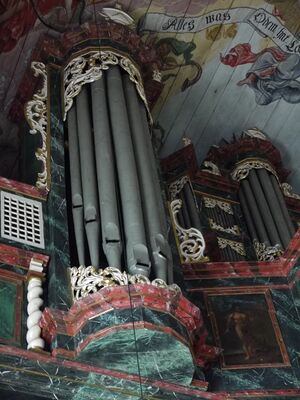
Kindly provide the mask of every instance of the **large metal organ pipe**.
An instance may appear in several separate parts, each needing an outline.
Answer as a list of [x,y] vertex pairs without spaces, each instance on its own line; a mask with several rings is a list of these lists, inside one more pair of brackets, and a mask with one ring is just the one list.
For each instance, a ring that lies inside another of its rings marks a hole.
[[[151,268],[153,277],[172,281],[171,251],[167,239],[167,232],[164,209],[145,109],[137,94],[135,86],[130,80],[129,76],[116,65],[103,72],[102,78],[90,84],[83,85],[67,117],[69,137],[70,164],[71,186],[73,205],[73,219],[79,263],[85,265],[90,261],[96,267],[101,263],[99,258],[101,241],[107,264],[113,267],[121,268],[122,263],[126,263],[126,268],[129,273],[150,276]],[[89,255],[84,254],[85,246],[82,226],[85,226]]]

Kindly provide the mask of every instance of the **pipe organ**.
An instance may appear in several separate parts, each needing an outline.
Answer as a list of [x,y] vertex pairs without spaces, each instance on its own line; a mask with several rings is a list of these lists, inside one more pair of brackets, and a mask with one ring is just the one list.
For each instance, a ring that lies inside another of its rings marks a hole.
[[80,93],[75,97],[73,104],[67,115],[67,126],[69,138],[70,168],[73,223],[79,264],[86,265],[90,263],[95,266],[101,265],[101,245],[108,266],[120,268],[124,263],[129,274],[141,274],[149,277],[151,273],[156,278],[172,281],[171,253],[167,239],[167,230],[155,158],[152,147],[146,109],[128,73],[124,71],[116,64],[104,71],[101,78],[82,86]]

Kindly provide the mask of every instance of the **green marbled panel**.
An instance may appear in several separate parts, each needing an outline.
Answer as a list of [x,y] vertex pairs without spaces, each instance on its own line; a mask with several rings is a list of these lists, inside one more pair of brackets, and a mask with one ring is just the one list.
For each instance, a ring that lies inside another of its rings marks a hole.
[[0,339],[14,339],[15,333],[15,315],[16,311],[15,308],[17,291],[17,287],[14,283],[6,281],[0,281]]

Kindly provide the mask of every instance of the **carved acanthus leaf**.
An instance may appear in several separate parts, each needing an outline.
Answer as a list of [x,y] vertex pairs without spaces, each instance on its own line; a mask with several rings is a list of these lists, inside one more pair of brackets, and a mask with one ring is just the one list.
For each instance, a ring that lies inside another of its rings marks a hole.
[[31,129],[28,131],[32,134],[40,133],[42,140],[42,147],[37,149],[35,154],[37,159],[42,162],[42,172],[38,173],[38,178],[36,184],[38,188],[49,191],[48,182],[48,171],[47,148],[47,77],[46,66],[41,62],[32,62],[31,66],[36,77],[41,76],[42,78],[42,86],[37,93],[33,94],[33,99],[27,102],[24,110],[26,119]]
[[268,161],[259,159],[247,159],[237,164],[237,165],[231,174],[232,178],[237,181],[244,180],[242,179],[248,178],[247,177],[249,173],[252,169],[264,169],[270,172],[271,173],[278,179],[276,172],[273,167]]
[[223,232],[235,235],[240,235],[240,231],[238,226],[236,225],[231,226],[233,227],[228,227],[226,228],[216,223],[213,219],[209,218],[209,223],[211,228],[217,231]]
[[222,249],[226,248],[228,246],[234,251],[241,255],[242,256],[246,256],[245,248],[244,247],[243,243],[234,241],[227,239],[219,237],[217,239],[219,248]]
[[171,201],[177,198],[178,194],[181,192],[185,185],[185,184],[190,182],[190,180],[188,176],[186,175],[171,183],[168,188],[169,190]]
[[177,215],[182,205],[182,200],[176,199],[170,203],[171,214],[172,218],[179,244],[179,252],[182,260],[187,263],[194,262],[203,262],[208,261],[208,257],[204,257],[205,245],[205,241],[203,236],[201,232],[197,229],[192,227],[193,228],[186,229],[180,226],[177,219]]
[[231,215],[233,215],[234,214],[232,209],[231,204],[226,202],[214,199],[214,198],[203,196],[204,206],[207,208],[214,208],[217,206],[223,211]]
[[254,239],[253,244],[257,258],[260,261],[273,261],[283,255],[283,250],[280,245],[270,246],[266,246],[266,244],[265,243],[261,243]]
[[64,70],[64,102],[65,112],[64,119],[66,119],[66,115],[72,106],[73,102],[73,98],[79,94],[83,85],[89,83],[96,81],[102,77],[103,71],[108,70],[111,66],[118,65],[128,73],[130,79],[136,86],[136,88],[148,112],[149,118],[151,121],[151,116],[145,94],[141,76],[139,70],[129,58],[112,50],[103,50],[99,51],[93,50],[79,56],[71,60]]
[[103,269],[97,269],[93,266],[81,266],[70,268],[70,276],[73,299],[78,300],[98,291],[104,287],[121,286],[132,284],[143,284],[152,285],[158,287],[167,288],[174,291],[179,292],[182,290],[175,284],[167,285],[163,280],[158,278],[151,281],[146,277],[142,275],[130,275],[125,272],[123,272],[116,268],[110,267]]

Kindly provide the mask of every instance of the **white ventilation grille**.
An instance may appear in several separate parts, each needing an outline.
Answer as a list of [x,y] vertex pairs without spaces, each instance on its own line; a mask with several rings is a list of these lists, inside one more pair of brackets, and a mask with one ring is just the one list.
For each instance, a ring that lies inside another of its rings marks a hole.
[[42,206],[40,202],[6,192],[1,191],[1,237],[40,248],[44,248],[44,236],[43,221]]

